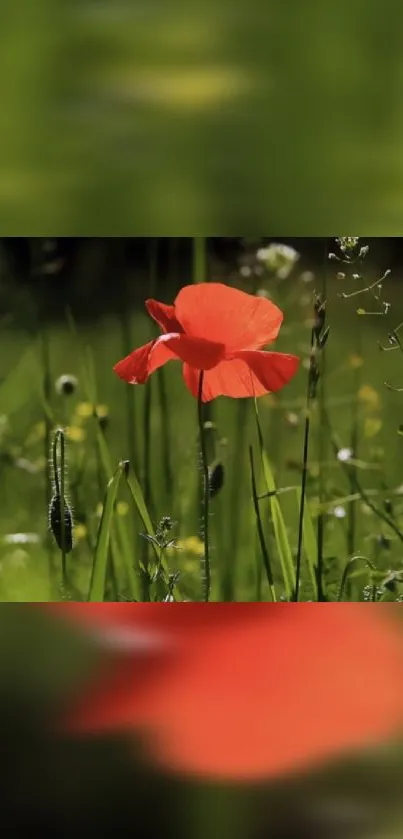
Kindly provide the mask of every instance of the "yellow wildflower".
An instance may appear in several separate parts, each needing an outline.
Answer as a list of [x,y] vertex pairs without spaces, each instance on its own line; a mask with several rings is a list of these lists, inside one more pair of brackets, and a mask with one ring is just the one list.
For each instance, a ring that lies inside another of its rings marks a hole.
[[109,410],[107,405],[103,404],[100,404],[96,406],[96,414],[99,419],[101,419],[105,418],[109,416]]
[[93,414],[93,406],[91,402],[80,402],[76,407],[75,412],[77,416],[83,419],[90,418]]
[[74,540],[77,542],[82,540],[86,538],[87,534],[87,529],[85,525],[83,524],[76,524],[74,528]]
[[66,428],[66,436],[69,441],[74,442],[83,442],[86,436],[85,430],[78,426],[70,426]]
[[364,361],[362,357],[356,354],[353,354],[349,356],[348,361],[348,365],[353,369],[357,369],[363,366]]
[[191,559],[193,560],[188,559],[183,565],[183,570],[187,573],[194,573],[199,571],[199,565],[195,558]]
[[381,403],[380,397],[377,391],[370,385],[365,384],[361,386],[357,394],[358,399],[366,408],[374,410],[379,410]]
[[377,435],[382,427],[382,422],[379,418],[375,418],[367,417],[364,423],[364,434],[366,438],[371,438]]

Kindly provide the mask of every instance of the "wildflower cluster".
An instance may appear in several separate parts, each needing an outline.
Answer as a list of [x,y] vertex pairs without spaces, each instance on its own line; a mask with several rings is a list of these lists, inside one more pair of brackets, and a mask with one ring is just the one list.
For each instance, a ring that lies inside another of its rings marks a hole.
[[140,534],[157,549],[158,559],[148,570],[149,579],[152,584],[162,581],[165,586],[167,591],[163,598],[164,601],[175,600],[173,592],[178,580],[178,573],[170,574],[166,575],[163,566],[163,559],[165,551],[169,551],[178,548],[177,539],[171,538],[170,534],[172,529],[175,524],[169,516],[163,516],[160,520],[158,524],[154,535],[144,533]]
[[[348,299],[367,294],[376,305],[375,310],[369,311],[361,307],[357,309],[357,315],[387,315],[390,309],[390,303],[383,298],[384,291],[383,286],[384,281],[389,277],[391,272],[388,268],[381,277],[376,279],[374,282],[350,292],[340,292],[339,295],[342,299]],[[369,245],[360,246],[359,241],[359,237],[339,237],[335,240],[339,250],[339,255],[334,252],[330,252],[328,256],[329,260],[335,260],[345,265],[347,269],[354,268],[357,264],[365,259],[369,251]],[[337,279],[341,280],[350,279],[356,283],[364,280],[362,272],[355,270],[353,274],[348,269],[348,276],[344,270],[337,273]]]
[[268,246],[261,248],[256,252],[257,260],[261,263],[279,279],[286,279],[291,273],[300,257],[299,253],[293,248],[283,244],[273,243]]

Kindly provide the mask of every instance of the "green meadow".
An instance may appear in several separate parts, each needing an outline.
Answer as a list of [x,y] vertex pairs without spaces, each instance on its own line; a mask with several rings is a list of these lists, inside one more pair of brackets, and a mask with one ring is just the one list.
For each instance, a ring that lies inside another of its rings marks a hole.
[[[298,600],[395,600],[400,598],[401,548],[403,537],[403,483],[401,467],[403,399],[403,362],[397,338],[389,337],[403,318],[398,276],[389,275],[378,285],[389,264],[376,264],[370,251],[355,267],[328,258],[330,250],[343,257],[335,240],[323,240],[323,259],[314,264],[302,253],[287,276],[256,259],[256,248],[247,243],[236,265],[211,259],[204,239],[193,239],[191,276],[166,263],[150,248],[150,265],[126,281],[135,285],[135,304],[123,312],[83,317],[61,300],[57,317],[34,318],[36,285],[27,285],[20,293],[8,267],[8,308],[1,327],[0,443],[1,493],[0,597],[2,601],[83,600],[201,600],[205,599],[205,517],[198,403],[184,385],[179,362],[172,361],[151,376],[145,385],[130,386],[118,378],[112,368],[121,357],[159,334],[142,301],[151,296],[171,304],[179,287],[194,282],[217,281],[269,297],[285,314],[275,349],[301,357],[298,375],[278,393],[252,400],[221,397],[201,407],[210,487],[208,506],[210,600],[250,601],[295,600],[296,573],[300,576]],[[49,505],[55,490],[54,454],[60,482],[63,473],[65,505],[73,520],[73,550],[63,552],[49,526]],[[315,294],[326,300],[324,330],[331,329],[315,358],[320,378],[307,401]],[[71,393],[62,393],[63,377],[72,377]],[[65,455],[62,469],[59,443],[63,440]],[[123,281],[116,266],[116,285]]]

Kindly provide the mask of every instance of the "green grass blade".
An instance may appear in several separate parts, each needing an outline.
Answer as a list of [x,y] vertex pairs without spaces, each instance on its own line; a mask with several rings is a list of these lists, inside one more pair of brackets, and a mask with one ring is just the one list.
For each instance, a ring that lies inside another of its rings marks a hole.
[[[318,600],[317,576],[316,572],[317,564],[317,542],[314,525],[307,500],[305,504],[303,522],[303,541],[305,556],[307,561],[309,577],[312,589],[314,599]],[[297,509],[300,510],[301,500],[301,488],[297,486],[296,491],[297,501],[298,505]]]
[[[115,554],[119,546],[119,556],[115,556],[118,564],[124,565],[130,588],[130,593],[133,600],[140,600],[140,581],[135,572],[133,558],[135,552],[131,544],[127,525],[121,517],[116,516],[116,528],[118,540],[114,540],[112,548]],[[83,347],[72,313],[67,309],[67,318],[70,329],[75,338],[77,345],[80,349],[80,355],[82,366],[82,377],[87,398],[95,409],[97,402],[97,393],[94,358],[90,347]],[[96,424],[96,441],[103,470],[108,481],[113,477],[112,461],[108,446],[98,420],[94,414],[94,420]]]
[[267,577],[272,601],[275,602],[277,601],[274,585],[273,573],[272,572],[270,560],[264,536],[264,532],[260,512],[258,497],[257,498],[256,482],[252,446],[249,447],[250,466],[252,490],[253,502],[255,512],[258,536]]
[[[129,583],[131,595],[134,601],[140,599],[140,580],[134,569],[133,559],[135,552],[131,544],[126,522],[118,515],[116,518],[116,529],[120,548],[121,560],[124,564]],[[106,475],[109,480],[112,473],[111,458],[109,450],[102,430],[98,426],[97,433],[97,442],[99,449],[102,466]]]
[[344,569],[340,586],[337,599],[339,603],[342,601],[348,578],[349,578],[351,569],[353,564],[359,561],[363,562],[366,565],[370,572],[371,577],[372,579],[372,572],[376,572],[376,568],[372,561],[366,557],[361,555],[357,555],[350,558],[347,562]]
[[[288,599],[292,597],[295,586],[295,572],[291,547],[288,537],[287,531],[280,505],[276,495],[271,495],[269,499],[272,520],[276,544],[280,560],[286,594]],[[260,452],[264,477],[266,485],[267,492],[276,493],[276,486],[269,459],[265,450],[256,401],[255,399],[255,411]]]
[[115,506],[119,485],[123,475],[125,467],[124,463],[120,463],[114,475],[110,480],[107,487],[103,507],[101,519],[99,526],[95,551],[93,567],[88,598],[88,602],[103,602],[104,598],[109,545],[111,534],[111,530]]

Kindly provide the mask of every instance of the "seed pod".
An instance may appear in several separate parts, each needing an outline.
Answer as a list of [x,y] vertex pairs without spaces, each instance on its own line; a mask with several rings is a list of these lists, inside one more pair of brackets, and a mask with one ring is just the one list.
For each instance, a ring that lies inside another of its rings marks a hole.
[[222,463],[219,462],[209,469],[209,495],[211,499],[222,489],[224,482],[224,468]]
[[74,375],[64,374],[57,379],[55,383],[55,388],[58,394],[61,395],[68,396],[74,394],[78,386],[78,380]]
[[319,347],[320,349],[324,349],[328,339],[330,331],[330,326],[327,326],[323,332],[323,333],[319,334],[318,339],[317,337]]
[[[49,519],[50,529],[60,550],[63,550],[62,515],[62,507],[60,494],[56,492],[51,499],[49,510]],[[65,524],[64,531],[64,544],[65,554],[70,553],[73,547],[72,535],[73,523],[71,509],[64,498],[64,520]]]

